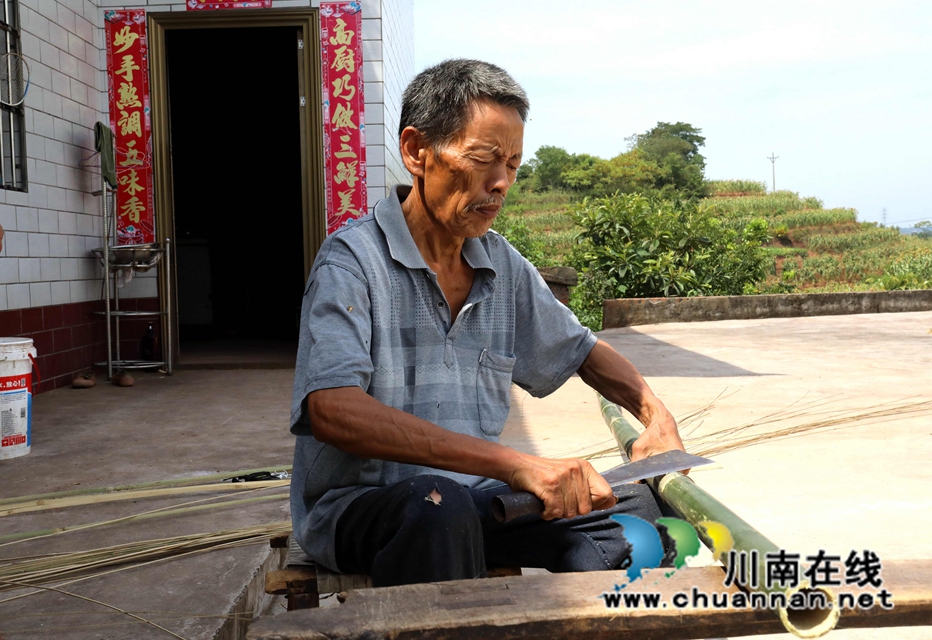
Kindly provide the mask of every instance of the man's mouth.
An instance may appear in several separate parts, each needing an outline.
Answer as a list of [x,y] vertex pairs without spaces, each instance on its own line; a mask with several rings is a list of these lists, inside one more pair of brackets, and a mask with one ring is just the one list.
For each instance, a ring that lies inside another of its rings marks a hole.
[[503,199],[493,197],[486,200],[468,205],[466,208],[467,211],[474,211],[488,218],[495,218],[501,210],[504,203]]

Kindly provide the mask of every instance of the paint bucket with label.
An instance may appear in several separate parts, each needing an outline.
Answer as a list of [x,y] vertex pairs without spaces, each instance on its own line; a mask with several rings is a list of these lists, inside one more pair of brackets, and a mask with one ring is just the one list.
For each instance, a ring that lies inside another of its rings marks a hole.
[[32,372],[36,353],[32,339],[24,338],[0,338],[0,461],[29,454],[31,445],[31,407],[33,388]]

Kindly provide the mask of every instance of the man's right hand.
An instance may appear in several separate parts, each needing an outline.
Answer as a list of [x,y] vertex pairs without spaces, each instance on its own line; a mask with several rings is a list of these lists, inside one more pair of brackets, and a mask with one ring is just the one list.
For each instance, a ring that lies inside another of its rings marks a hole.
[[609,485],[587,460],[575,459],[550,459],[518,453],[518,461],[508,483],[512,490],[531,492],[543,501],[546,506],[541,518],[548,520],[559,518],[572,518],[578,515],[585,515],[594,510],[610,508],[616,504],[616,500]]

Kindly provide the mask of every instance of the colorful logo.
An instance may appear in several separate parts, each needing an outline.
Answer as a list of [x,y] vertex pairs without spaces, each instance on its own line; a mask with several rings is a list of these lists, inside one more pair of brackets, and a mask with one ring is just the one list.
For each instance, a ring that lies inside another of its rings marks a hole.
[[[616,585],[616,589],[623,588],[641,578],[643,570],[672,565],[673,569],[667,576],[686,565],[688,558],[696,556],[700,551],[701,543],[694,527],[682,519],[669,517],[659,518],[656,522],[656,526],[637,516],[623,514],[611,515],[611,519],[623,526],[623,533],[631,548],[629,556],[620,568],[626,570],[628,584],[621,586]],[[733,541],[730,531],[722,524],[710,521],[704,521],[699,524],[712,543],[712,551],[717,559],[724,560],[732,549]]]

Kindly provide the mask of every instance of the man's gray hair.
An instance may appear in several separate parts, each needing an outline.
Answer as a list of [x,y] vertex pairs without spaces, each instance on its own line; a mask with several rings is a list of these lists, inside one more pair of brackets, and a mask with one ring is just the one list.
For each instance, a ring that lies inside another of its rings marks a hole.
[[402,131],[410,125],[423,134],[426,143],[436,150],[453,140],[467,124],[471,104],[479,100],[488,100],[500,105],[515,108],[525,123],[530,105],[527,96],[520,85],[502,68],[482,61],[465,59],[453,59],[442,62],[419,73],[403,92],[399,131],[399,140]]

